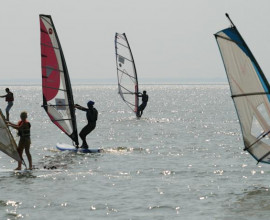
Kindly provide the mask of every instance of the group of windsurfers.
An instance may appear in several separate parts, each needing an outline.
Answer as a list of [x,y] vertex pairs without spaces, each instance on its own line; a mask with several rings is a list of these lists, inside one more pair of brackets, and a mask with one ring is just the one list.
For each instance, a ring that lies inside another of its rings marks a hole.
[[[5,98],[7,103],[6,112],[6,124],[14,129],[18,130],[18,136],[20,137],[17,150],[22,161],[23,161],[23,151],[25,150],[26,155],[29,163],[29,169],[32,170],[32,158],[30,152],[30,147],[31,143],[30,132],[31,125],[27,118],[27,112],[23,111],[20,115],[20,121],[16,124],[9,122],[9,112],[12,106],[13,106],[14,96],[10,89],[6,87],[6,95],[0,96],[1,98]],[[96,122],[98,118],[98,112],[94,106],[95,102],[90,100],[87,104],[87,108],[76,104],[75,103],[74,108],[81,110],[86,112],[86,117],[88,122],[86,126],[82,128],[79,134],[80,138],[81,138],[82,142],[81,148],[89,148],[86,140],[86,136],[94,130],[96,126]],[[148,96],[144,90],[143,93],[138,93],[137,95],[142,98],[142,104],[138,108],[136,114],[137,117],[141,117],[146,106],[148,101]],[[21,170],[22,162],[18,162],[18,167],[14,170]],[[76,146],[77,148],[80,146]]]
[[29,165],[29,169],[32,169],[32,158],[30,152],[30,147],[31,143],[30,132],[31,125],[29,121],[27,119],[27,112],[25,111],[21,112],[20,117],[21,120],[16,124],[11,123],[9,120],[9,113],[14,101],[14,96],[12,92],[11,92],[9,88],[6,88],[5,90],[7,94],[5,95],[0,96],[1,98],[5,98],[6,103],[7,101],[6,114],[6,122],[7,126],[9,126],[19,131],[17,133],[19,137],[20,137],[17,150],[19,155],[21,159],[22,160],[18,162],[18,167],[14,170],[21,170],[22,163],[23,159],[22,155],[24,150],[25,150],[28,159]]

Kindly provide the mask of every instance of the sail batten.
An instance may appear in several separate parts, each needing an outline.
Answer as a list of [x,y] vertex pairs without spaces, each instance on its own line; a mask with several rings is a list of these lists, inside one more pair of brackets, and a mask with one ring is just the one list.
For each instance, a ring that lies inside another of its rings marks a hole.
[[262,95],[266,95],[270,94],[269,92],[256,92],[252,93],[249,93],[237,94],[230,96],[233,98],[242,97],[243,96],[247,96]]
[[118,91],[122,99],[135,114],[137,113],[139,103],[138,92],[139,91],[138,84],[138,79],[134,59],[132,54],[131,49],[126,36],[124,32],[123,34],[116,33],[115,36],[115,41],[116,63],[117,70],[118,86]]
[[[42,68],[47,69],[55,70],[56,71],[60,71],[58,72],[63,73],[65,72],[61,69],[53,68],[50,67],[49,69],[48,66],[42,66]],[[43,55],[42,54],[42,56],[43,56]],[[47,57],[47,56],[46,55],[46,57]]]
[[234,24],[233,27],[222,30],[215,34],[216,39],[221,55],[229,83],[232,97],[237,113],[243,137],[244,145],[245,145],[244,150],[246,150],[259,162],[270,163],[270,137],[269,133],[270,127],[270,89],[269,84],[263,72],[249,48]]
[[53,45],[46,44],[42,43],[44,44],[40,44],[43,46],[52,48],[58,50],[60,50],[60,48],[52,46]]
[[76,119],[74,105],[72,90],[67,67],[62,48],[55,28],[54,24],[50,15],[40,15],[40,27],[41,43],[40,41],[41,49],[41,59],[42,81],[43,101],[43,105],[44,109],[47,113],[52,122],[75,142],[76,145],[78,145],[78,139]]
[[118,68],[117,69],[117,70],[130,77],[134,79],[135,81],[136,79],[136,77],[131,75],[126,72],[125,72],[122,70]]
[[[42,88],[49,89],[51,89],[59,91],[67,92],[69,90],[57,88],[54,87],[42,86]],[[49,78],[47,77],[41,77],[44,78]],[[54,105],[49,105],[52,106],[56,106]]]

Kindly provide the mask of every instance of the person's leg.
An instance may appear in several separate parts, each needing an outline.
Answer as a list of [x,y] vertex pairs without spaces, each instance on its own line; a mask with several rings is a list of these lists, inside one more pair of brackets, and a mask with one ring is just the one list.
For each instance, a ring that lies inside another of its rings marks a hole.
[[96,125],[97,124],[89,124],[83,128],[79,135],[80,135],[81,138],[83,142],[82,145],[83,148],[88,148],[88,145],[86,141],[86,137],[91,131],[95,129]]
[[6,108],[6,120],[9,121],[9,112],[12,106],[13,106],[13,102],[8,102],[8,104]]
[[141,115],[140,113],[141,109],[141,105],[140,105],[137,110],[136,115],[138,117],[142,116]]
[[28,143],[26,143],[25,149],[25,153],[26,153],[29,164],[29,169],[32,170],[32,158],[30,152],[30,145],[31,143],[29,139]]
[[6,111],[6,120],[9,121],[9,113],[10,112]]
[[88,131],[89,129],[87,124],[81,131],[79,134],[79,135],[82,140],[82,146],[81,147],[87,146],[86,137],[89,132]]
[[[17,150],[22,161],[23,159],[23,157],[22,156],[24,148],[23,149],[23,144],[20,139],[19,144]],[[21,170],[22,162],[18,162],[18,167],[14,170]]]
[[140,116],[142,116],[143,112],[143,111],[144,110],[146,106],[143,102],[140,106]]

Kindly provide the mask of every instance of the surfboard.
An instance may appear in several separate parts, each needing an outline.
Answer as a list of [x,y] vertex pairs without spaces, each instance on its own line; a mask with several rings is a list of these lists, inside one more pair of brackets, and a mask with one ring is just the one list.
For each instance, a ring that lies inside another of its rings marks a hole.
[[74,147],[74,146],[63,143],[57,143],[56,146],[57,149],[61,151],[69,151],[73,152],[88,153],[100,153],[104,151],[101,149],[92,149],[78,148]]

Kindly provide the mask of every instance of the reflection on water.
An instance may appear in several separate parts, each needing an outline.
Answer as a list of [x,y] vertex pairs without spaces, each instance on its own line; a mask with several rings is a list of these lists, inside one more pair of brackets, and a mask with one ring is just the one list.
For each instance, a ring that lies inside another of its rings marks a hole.
[[[75,102],[84,106],[89,99],[93,99],[99,112],[99,117],[96,129],[89,135],[87,140],[90,147],[105,149],[101,154],[84,154],[56,151],[55,146],[58,142],[70,144],[70,139],[51,123],[41,106],[42,98],[40,86],[10,86],[16,98],[10,117],[12,122],[18,122],[20,111],[27,110],[32,127],[32,142],[31,151],[35,167],[34,171],[15,173],[12,169],[16,167],[16,162],[1,153],[0,166],[0,219],[39,219],[41,215],[49,219],[136,219],[259,219],[268,219],[270,212],[268,203],[269,195],[268,166],[263,164],[256,165],[256,161],[244,150],[239,124],[227,85],[140,85],[149,95],[149,102],[142,118],[139,121],[118,96],[116,86],[75,85],[73,90]],[[86,124],[85,113],[77,111],[78,131]],[[4,108],[6,104],[2,101],[0,107]]]

